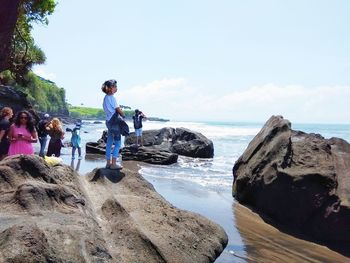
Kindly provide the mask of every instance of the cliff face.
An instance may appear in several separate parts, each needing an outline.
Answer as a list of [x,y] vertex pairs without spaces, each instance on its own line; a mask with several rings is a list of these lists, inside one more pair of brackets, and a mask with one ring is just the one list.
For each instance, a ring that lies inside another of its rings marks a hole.
[[0,108],[5,107],[10,107],[16,112],[23,109],[30,109],[33,107],[32,106],[28,100],[26,94],[13,88],[14,87],[0,85]]
[[11,42],[18,16],[18,9],[20,0],[0,0],[0,72],[6,70],[8,65],[7,66],[7,62],[10,52]]
[[221,227],[199,215],[178,209],[162,198],[147,181],[136,172],[137,163],[124,162],[123,173],[106,169],[96,169],[87,176],[80,176],[66,165],[48,166],[43,159],[37,156],[16,156],[7,158],[0,163],[0,262],[24,262],[28,263],[53,262],[158,262],[213,262],[227,245],[227,235]]
[[253,207],[279,224],[336,248],[345,253],[350,253],[348,247],[350,240],[350,144],[339,138],[325,139],[320,135],[291,130],[291,123],[279,116],[273,116],[267,122],[235,164],[233,168],[234,183],[232,192],[238,201]]

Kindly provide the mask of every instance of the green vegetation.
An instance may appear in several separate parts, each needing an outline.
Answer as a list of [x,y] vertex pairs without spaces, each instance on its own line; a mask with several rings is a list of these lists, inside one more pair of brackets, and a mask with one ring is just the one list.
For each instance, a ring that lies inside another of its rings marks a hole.
[[44,52],[36,45],[32,36],[31,31],[33,27],[33,23],[39,23],[47,25],[48,21],[47,16],[53,13],[56,5],[55,0],[43,0],[39,1],[35,0],[25,0],[20,2],[19,10],[19,14],[13,36],[12,46],[9,66],[9,70],[18,84],[25,85],[31,80],[31,76],[27,76],[34,64],[43,64],[46,59]]
[[35,43],[31,33],[34,23],[39,23],[44,25],[48,24],[47,16],[53,13],[56,5],[55,0],[23,0],[19,2],[18,12],[18,16],[15,28],[13,33],[12,42],[7,70],[0,73],[0,83],[6,85],[10,85],[27,94],[28,99],[36,110],[53,113],[68,114],[68,106],[65,100],[65,90],[59,87],[53,82],[42,78],[34,74],[31,70],[34,65],[43,64],[47,58],[44,53]]
[[32,72],[29,72],[26,76],[26,85],[17,84],[12,75],[9,71],[5,71],[0,74],[0,78],[5,85],[9,85],[13,86],[26,94],[28,99],[36,110],[53,113],[68,114],[68,107],[65,101],[65,91],[63,88],[59,88],[55,83],[44,79],[36,75]]
[[[70,117],[71,116],[76,118],[85,119],[103,119],[105,118],[105,114],[103,110],[103,109],[98,108],[84,107],[73,106],[69,106]],[[126,116],[131,118],[131,117],[134,113],[134,111],[130,109],[130,107],[126,108],[123,109],[123,110]]]

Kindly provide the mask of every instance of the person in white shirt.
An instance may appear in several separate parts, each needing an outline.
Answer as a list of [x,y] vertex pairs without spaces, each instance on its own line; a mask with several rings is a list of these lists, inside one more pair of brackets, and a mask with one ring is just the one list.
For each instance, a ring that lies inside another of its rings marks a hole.
[[[103,108],[106,115],[106,125],[108,130],[107,134],[106,151],[106,169],[122,169],[122,166],[119,164],[117,164],[117,160],[119,152],[121,145],[121,134],[116,134],[115,130],[114,128],[114,132],[111,132],[111,126],[109,123],[109,121],[112,117],[114,113],[117,113],[123,117],[124,117],[124,111],[120,108],[114,95],[117,91],[117,80],[108,80],[103,83],[102,87],[102,91],[106,94],[103,101]],[[113,152],[112,149],[113,143],[114,145]]]

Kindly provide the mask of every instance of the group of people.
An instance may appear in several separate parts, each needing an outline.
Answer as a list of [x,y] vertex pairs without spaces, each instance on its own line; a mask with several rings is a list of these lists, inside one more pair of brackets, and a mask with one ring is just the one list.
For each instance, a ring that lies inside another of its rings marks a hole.
[[[45,150],[48,138],[46,137],[49,135],[50,139],[46,156],[52,156],[59,157],[61,153],[62,142],[65,134],[60,121],[57,117],[50,120],[50,115],[45,114],[43,119],[39,123],[35,124],[32,116],[29,112],[24,110],[17,113],[12,123],[11,122],[13,115],[12,109],[8,107],[4,107],[1,111],[0,122],[0,161],[7,155],[24,154],[34,154],[33,143],[40,142],[40,147],[39,156],[45,157]],[[106,169],[122,169],[122,164],[117,162],[121,145],[121,133],[120,128],[111,121],[112,117],[124,119],[125,115],[122,109],[119,105],[114,95],[117,91],[117,81],[112,79],[104,82],[102,86],[102,90],[105,94],[103,102],[103,107],[106,117],[106,125],[108,130],[107,134],[106,149]],[[81,122],[77,122],[73,130],[68,128],[65,130],[72,133],[71,141],[72,147],[72,160],[74,160],[76,150],[78,150],[78,158],[81,159],[81,141],[80,134]],[[135,114],[133,118],[137,145],[143,145],[142,136],[142,120],[147,117],[139,110],[135,110]]]
[[[19,111],[16,115],[12,122],[11,121],[13,117],[13,110],[8,107],[1,108],[0,119],[0,160],[9,155],[24,154],[34,154],[34,150],[33,143],[36,143],[39,139],[40,147],[39,156],[44,157],[45,155],[45,150],[48,138],[49,135],[50,137],[46,156],[53,156],[58,157],[61,155],[62,141],[64,138],[65,132],[63,131],[62,124],[58,118],[52,118],[51,121],[49,115],[45,114],[42,120],[37,123],[35,123],[31,113],[25,110]],[[81,122],[76,124],[76,126],[73,130],[69,130],[72,132],[72,159],[74,159],[76,149],[78,149],[79,158],[81,158],[80,133]]]

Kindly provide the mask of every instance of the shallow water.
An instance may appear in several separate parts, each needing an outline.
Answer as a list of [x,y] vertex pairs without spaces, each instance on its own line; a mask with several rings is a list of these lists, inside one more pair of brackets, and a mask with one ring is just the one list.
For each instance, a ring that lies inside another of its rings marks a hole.
[[[214,141],[215,157],[211,159],[194,159],[180,156],[178,163],[168,166],[161,166],[144,164],[140,164],[140,173],[153,184],[158,192],[177,207],[198,213],[207,217],[221,225],[229,235],[229,243],[225,250],[216,262],[329,262],[350,262],[350,260],[324,247],[292,237],[279,231],[267,224],[258,216],[235,202],[231,195],[232,177],[232,168],[235,162],[243,152],[249,143],[260,129],[263,124],[174,122],[163,123],[159,122],[146,122],[143,129],[156,129],[164,127],[185,127],[202,133]],[[65,163],[70,165],[82,174],[89,172],[95,168],[104,166],[104,156],[85,155],[82,161],[70,160],[71,148],[63,148],[61,157]],[[320,133],[327,138],[335,136],[343,138],[350,141],[350,125],[314,125],[299,124],[292,127],[307,132]],[[89,122],[85,122],[82,129],[82,140],[83,144],[88,141],[97,141],[105,128],[103,124],[93,124]],[[65,140],[70,140],[68,134]]]

